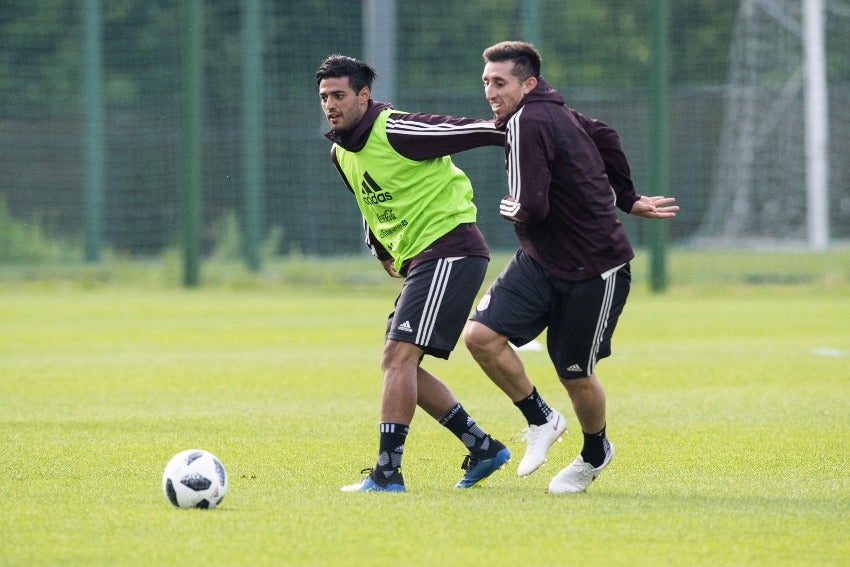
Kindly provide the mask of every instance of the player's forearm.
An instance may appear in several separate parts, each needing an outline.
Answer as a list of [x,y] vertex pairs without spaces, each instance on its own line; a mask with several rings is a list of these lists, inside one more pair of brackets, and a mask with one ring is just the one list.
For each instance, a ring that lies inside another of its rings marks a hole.
[[505,133],[496,129],[494,122],[467,118],[460,118],[448,116],[413,113],[412,114],[394,115],[387,123],[387,138],[395,150],[406,158],[419,161],[441,157],[484,146],[504,146]]

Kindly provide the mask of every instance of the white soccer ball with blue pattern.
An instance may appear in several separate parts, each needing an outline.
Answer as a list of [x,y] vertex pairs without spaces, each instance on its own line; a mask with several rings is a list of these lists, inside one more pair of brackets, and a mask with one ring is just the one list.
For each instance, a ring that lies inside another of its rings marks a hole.
[[214,455],[206,451],[198,449],[190,449],[176,454],[169,462],[164,470],[162,482],[165,495],[171,504],[179,508],[191,508],[214,509],[224,497],[227,491],[227,474],[220,460]]

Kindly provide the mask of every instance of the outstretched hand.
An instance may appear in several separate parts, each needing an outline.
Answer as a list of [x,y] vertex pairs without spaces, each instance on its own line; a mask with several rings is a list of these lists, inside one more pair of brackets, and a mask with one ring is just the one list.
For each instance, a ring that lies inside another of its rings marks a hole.
[[679,209],[679,205],[674,205],[676,198],[659,196],[641,196],[639,200],[635,202],[630,212],[633,215],[648,218],[666,218],[673,217]]

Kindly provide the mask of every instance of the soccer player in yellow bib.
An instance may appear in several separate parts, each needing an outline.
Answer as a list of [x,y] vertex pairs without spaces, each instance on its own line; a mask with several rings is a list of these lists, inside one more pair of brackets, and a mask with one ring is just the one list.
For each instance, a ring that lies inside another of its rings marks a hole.
[[461,440],[469,453],[464,462],[465,473],[455,488],[469,488],[488,477],[508,461],[511,454],[504,444],[488,435],[467,413],[446,384],[421,366],[425,354],[447,359],[457,343],[486,272],[490,252],[476,223],[472,186],[466,174],[454,165],[449,155],[480,146],[504,144],[504,133],[496,130],[494,122],[397,111],[388,104],[371,100],[371,87],[376,73],[369,65],[350,57],[335,54],[323,60],[316,74],[318,93],[331,130],[325,135],[333,142],[331,158],[364,217],[367,244],[390,276],[405,279],[388,320],[381,362],[383,377],[379,447],[376,463],[364,480],[343,487],[343,491],[406,491],[401,466],[406,436],[417,404]]

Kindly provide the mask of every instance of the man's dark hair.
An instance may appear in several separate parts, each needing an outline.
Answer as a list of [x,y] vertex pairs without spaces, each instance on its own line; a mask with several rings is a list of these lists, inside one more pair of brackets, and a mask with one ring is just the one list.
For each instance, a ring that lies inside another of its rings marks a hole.
[[372,84],[377,75],[374,69],[368,65],[354,58],[342,55],[335,54],[327,57],[321,64],[316,73],[317,87],[322,80],[328,78],[348,77],[349,85],[355,93],[359,93],[364,87],[369,87],[371,91]]
[[540,77],[541,59],[540,55],[531,43],[516,41],[503,41],[485,49],[482,55],[486,62],[495,62],[514,61],[514,67],[512,74],[517,77],[522,81],[532,76],[538,78]]

